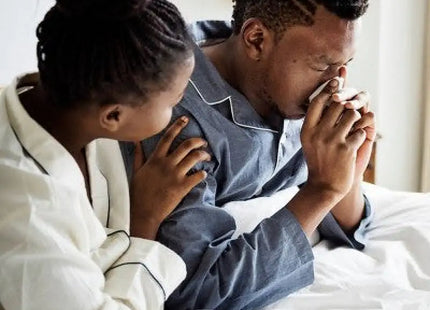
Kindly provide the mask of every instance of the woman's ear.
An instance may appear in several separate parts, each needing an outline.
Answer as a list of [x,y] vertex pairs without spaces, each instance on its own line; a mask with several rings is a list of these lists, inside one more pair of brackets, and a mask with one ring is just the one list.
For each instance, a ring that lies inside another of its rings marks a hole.
[[271,31],[257,18],[251,18],[246,21],[243,25],[241,31],[241,35],[247,55],[254,61],[259,61],[264,58],[265,54],[267,54],[268,50],[272,48],[273,40]]
[[99,121],[100,125],[103,129],[108,131],[112,133],[119,131],[127,116],[124,107],[121,105],[117,104],[115,105],[108,105],[100,107],[100,114]]

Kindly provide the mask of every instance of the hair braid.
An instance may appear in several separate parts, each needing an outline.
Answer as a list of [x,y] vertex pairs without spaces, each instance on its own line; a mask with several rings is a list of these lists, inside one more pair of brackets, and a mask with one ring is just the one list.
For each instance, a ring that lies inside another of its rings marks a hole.
[[57,4],[49,11],[38,27],[36,33],[38,38],[37,53],[39,69],[42,83],[54,103],[66,107],[70,107],[82,102],[95,101],[101,104],[118,101],[134,103],[143,101],[151,91],[165,89],[168,85],[179,65],[192,55],[192,41],[187,31],[185,23],[176,7],[166,0],[124,0],[118,1],[96,0],[57,0]]

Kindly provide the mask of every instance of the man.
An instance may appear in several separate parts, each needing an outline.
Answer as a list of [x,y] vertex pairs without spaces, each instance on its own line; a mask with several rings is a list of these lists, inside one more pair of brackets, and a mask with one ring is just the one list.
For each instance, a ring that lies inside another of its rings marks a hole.
[[[185,197],[182,203],[160,228],[158,240],[179,254],[187,264],[187,278],[166,303],[166,309],[255,309],[271,303],[313,282],[313,254],[307,238],[318,228],[322,236],[342,245],[363,249],[365,230],[371,219],[371,209],[361,191],[360,182],[369,159],[375,134],[373,114],[367,108],[369,99],[366,92],[337,92],[338,83],[335,79],[309,104],[308,97],[320,84],[337,76],[346,77],[346,65],[353,57],[361,17],[369,6],[367,0],[236,0],[233,16],[233,25],[219,22],[205,22],[194,25],[192,29],[198,46],[195,50],[196,66],[182,101],[175,110],[174,118],[186,114],[191,120],[178,142],[191,137],[202,137],[208,141],[208,149],[213,158],[195,169],[205,169],[208,175],[206,179]],[[258,225],[253,232],[231,239],[236,227],[233,218],[221,207],[228,202],[272,195],[279,190],[302,184],[300,191],[284,208]],[[159,138],[144,141],[143,145],[146,155],[153,150]],[[196,157],[205,155],[195,152]]]

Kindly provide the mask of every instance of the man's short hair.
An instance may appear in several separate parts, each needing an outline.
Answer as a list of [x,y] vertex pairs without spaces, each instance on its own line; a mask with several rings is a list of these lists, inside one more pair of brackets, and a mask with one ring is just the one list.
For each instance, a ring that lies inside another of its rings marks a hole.
[[355,20],[364,15],[369,5],[368,0],[233,0],[234,4],[233,19],[234,34],[239,34],[245,21],[251,18],[259,18],[265,25],[265,26],[279,34],[283,33],[287,28],[295,25],[310,26],[314,24],[314,17],[318,5],[322,5],[328,10],[343,19],[350,20]]

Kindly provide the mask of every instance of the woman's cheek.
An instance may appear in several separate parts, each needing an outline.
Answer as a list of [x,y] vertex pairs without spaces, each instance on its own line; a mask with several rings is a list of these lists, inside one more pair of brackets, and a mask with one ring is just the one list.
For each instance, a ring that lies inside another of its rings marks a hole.
[[171,120],[172,116],[172,108],[167,108],[160,113],[156,113],[154,117],[151,117],[150,121],[152,126],[153,133],[152,135],[158,134],[168,126]]

